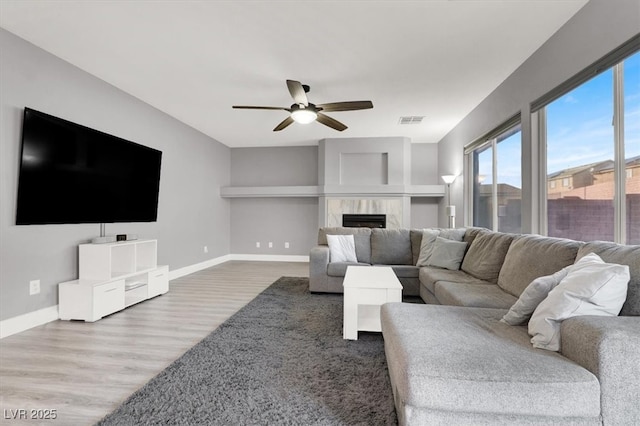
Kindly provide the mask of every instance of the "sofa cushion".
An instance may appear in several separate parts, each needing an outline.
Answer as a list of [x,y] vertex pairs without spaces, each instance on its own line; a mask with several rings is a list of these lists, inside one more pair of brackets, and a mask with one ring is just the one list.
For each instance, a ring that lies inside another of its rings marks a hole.
[[422,409],[437,412],[462,412],[484,414],[502,413],[515,416],[548,417],[550,425],[553,418],[581,417],[598,420],[600,413],[600,388],[597,378],[589,371],[555,352],[537,350],[531,346],[525,327],[510,326],[499,321],[506,310],[432,305],[419,305],[396,303],[388,303],[381,307],[381,319],[387,362],[397,401],[416,410]]
[[478,234],[471,244],[465,256],[461,266],[462,270],[477,278],[493,283],[497,283],[499,274],[509,247],[515,235],[496,232],[485,231]]
[[410,229],[410,236],[412,255],[412,265],[416,265],[420,254],[420,250],[422,241],[423,229]]
[[462,241],[466,242],[470,245],[478,235],[482,233],[489,232],[489,230],[485,228],[477,227],[469,227],[471,228],[466,228],[465,231]]
[[589,315],[604,316],[617,316],[625,302],[629,277],[629,267],[625,265],[606,263],[596,254],[590,253],[577,261],[575,265],[570,267],[567,275],[536,308],[528,324],[529,333],[532,337],[531,341],[534,347],[555,351],[560,350],[560,328],[562,321],[572,317]]
[[439,281],[445,281],[475,284],[489,284],[488,282],[481,280],[470,275],[463,271],[456,271],[432,267],[422,267],[420,269],[419,276],[421,284],[425,286],[431,293],[435,294],[435,283]]
[[327,275],[334,277],[344,277],[346,273],[347,266],[370,266],[370,264],[364,263],[337,262],[330,262],[327,267]]
[[371,263],[375,264],[398,265],[412,265],[412,259],[410,235],[408,229],[382,229],[376,228],[371,230]]
[[364,263],[371,263],[371,245],[370,241],[371,233],[371,228],[336,227],[323,227],[319,229],[318,236],[318,244],[323,245],[328,245],[326,234],[335,235],[354,235],[356,254],[358,261]]
[[538,277],[550,275],[574,263],[579,248],[583,243],[571,240],[531,235],[522,235],[515,238],[508,251],[498,279],[498,285],[503,289],[514,296],[519,297],[527,286]]
[[377,266],[390,266],[397,277],[398,278],[419,278],[419,268],[415,266],[411,265],[374,265]]
[[589,253],[597,253],[605,262],[612,263],[624,264],[629,266],[630,280],[628,285],[626,301],[622,308],[620,315],[625,315],[640,316],[640,245],[624,246],[609,242],[595,241],[586,243],[580,247],[577,256],[578,260]]
[[460,265],[465,254],[467,246],[466,242],[450,240],[442,237],[436,237],[431,256],[426,261],[426,266],[433,266],[453,270],[460,270]]
[[447,305],[469,307],[479,307],[488,308],[509,309],[516,301],[515,297],[505,292],[495,284],[473,284],[443,281],[438,281],[435,285],[435,295],[441,305]]

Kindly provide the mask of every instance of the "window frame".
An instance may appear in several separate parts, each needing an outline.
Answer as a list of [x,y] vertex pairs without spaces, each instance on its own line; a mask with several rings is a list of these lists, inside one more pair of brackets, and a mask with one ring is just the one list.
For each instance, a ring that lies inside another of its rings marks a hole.
[[[626,167],[624,129],[624,61],[631,56],[640,52],[640,36],[636,36],[624,46],[612,52],[612,56],[617,58],[617,62],[613,62],[611,58],[607,57],[603,64],[613,63],[609,66],[602,65],[595,68],[596,72],[591,71],[579,73],[580,79],[575,77],[559,87],[565,88],[561,92],[558,88],[553,91],[553,96],[547,95],[548,102],[541,104],[539,100],[533,103],[531,108],[532,122],[537,122],[537,139],[539,155],[540,170],[538,186],[540,189],[539,194],[539,204],[540,208],[538,229],[541,235],[548,235],[548,196],[549,190],[547,164],[547,143],[546,132],[547,114],[546,107],[565,94],[586,83],[598,75],[611,69],[613,76],[613,110],[614,176],[614,243],[625,244],[627,240],[626,223]],[[627,55],[621,58],[617,55],[624,51]],[[634,49],[630,49],[630,45],[635,46]],[[561,187],[564,187],[564,178]]]
[[[498,151],[498,146],[500,142],[507,139],[514,134],[520,132],[521,134],[520,144],[522,150],[522,127],[521,114],[519,113],[510,118],[494,129],[483,136],[464,146],[464,179],[465,183],[464,194],[467,207],[464,212],[464,222],[465,226],[475,226],[475,204],[476,196],[475,191],[476,185],[475,178],[476,158],[478,153],[490,148],[492,149],[492,188],[491,195],[492,199],[491,212],[491,222],[493,231],[498,231],[499,225],[499,215],[500,209],[498,203],[498,169],[497,165]],[[521,175],[521,185],[523,184]]]

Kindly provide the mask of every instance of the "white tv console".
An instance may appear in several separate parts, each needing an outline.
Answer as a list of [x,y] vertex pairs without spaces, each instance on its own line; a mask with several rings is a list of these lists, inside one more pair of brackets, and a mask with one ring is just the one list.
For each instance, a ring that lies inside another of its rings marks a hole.
[[132,305],[165,293],[169,290],[168,266],[157,266],[157,240],[137,240],[98,244],[79,244],[79,279],[62,283],[58,285],[59,299],[59,317],[63,320],[81,320],[92,322]]

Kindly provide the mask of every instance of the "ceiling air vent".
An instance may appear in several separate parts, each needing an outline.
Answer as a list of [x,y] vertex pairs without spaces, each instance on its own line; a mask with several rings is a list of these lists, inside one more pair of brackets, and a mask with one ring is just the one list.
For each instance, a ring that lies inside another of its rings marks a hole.
[[401,125],[416,124],[420,124],[425,117],[426,116],[404,116],[399,118],[399,123]]

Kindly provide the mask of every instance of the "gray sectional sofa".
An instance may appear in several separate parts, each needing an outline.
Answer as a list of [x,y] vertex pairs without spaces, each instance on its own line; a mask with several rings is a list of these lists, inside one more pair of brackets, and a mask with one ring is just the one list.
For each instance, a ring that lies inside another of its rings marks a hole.
[[[354,228],[322,228],[319,232],[319,245],[310,252],[310,290],[314,292],[342,292],[342,280],[348,264],[331,264],[325,235],[354,234],[358,264],[391,265],[405,287],[405,294],[420,294],[426,305],[393,303],[382,306],[381,317],[386,355],[399,422],[404,425],[451,424],[576,424],[640,425],[640,246],[624,246],[606,242],[583,242],[530,235],[503,234],[476,228],[467,228],[462,239],[468,244],[459,271],[430,266],[414,267],[420,253],[422,230],[386,230]],[[555,273],[590,253],[597,253],[605,262],[628,265],[630,276],[626,299],[619,316],[578,316],[564,320],[560,326],[561,346],[558,352],[534,348],[526,325],[514,326],[499,321],[534,279]]]

